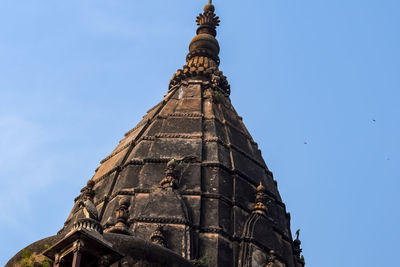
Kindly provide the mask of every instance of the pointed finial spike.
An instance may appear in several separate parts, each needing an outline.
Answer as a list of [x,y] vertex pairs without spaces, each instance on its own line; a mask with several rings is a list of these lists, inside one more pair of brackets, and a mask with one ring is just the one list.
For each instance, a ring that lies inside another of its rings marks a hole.
[[[210,12],[215,15],[214,13],[215,9],[214,4],[213,6],[212,1],[208,1],[210,2],[204,6],[204,13],[205,13],[204,15],[209,12]],[[218,26],[217,24],[216,26]]]
[[257,186],[257,191],[261,192],[264,191],[264,187],[261,179],[258,188]]
[[267,212],[267,208],[265,204],[265,196],[264,191],[265,189],[262,183],[262,180],[260,180],[260,183],[258,187],[257,185],[256,192],[256,199],[255,204],[253,208],[253,211],[260,213],[266,214]]

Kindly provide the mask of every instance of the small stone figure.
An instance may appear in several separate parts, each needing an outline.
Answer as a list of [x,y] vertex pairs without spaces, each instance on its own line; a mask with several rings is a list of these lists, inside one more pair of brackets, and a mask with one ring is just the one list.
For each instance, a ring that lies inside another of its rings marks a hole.
[[267,260],[267,264],[266,267],[273,267],[274,265],[274,263],[276,259],[275,252],[274,250],[270,250]]
[[160,184],[162,188],[166,189],[167,188],[173,188],[173,189],[177,187],[179,180],[178,182],[177,175],[177,168],[178,162],[176,159],[172,159],[167,163],[167,167],[165,170],[165,177],[161,180]]
[[165,176],[160,182],[160,184],[163,189],[170,188],[174,189],[178,187],[180,178],[183,174],[186,169],[187,169],[191,162],[195,161],[196,158],[192,156],[188,156],[178,160],[176,159],[171,159],[167,164],[167,166],[165,170]]
[[296,258],[300,259],[300,255],[302,251],[301,247],[300,249],[301,242],[299,238],[300,230],[299,228],[296,232],[296,238],[293,242],[293,252]]
[[301,255],[302,250],[301,247],[301,242],[299,238],[300,233],[300,229],[299,228],[296,232],[296,238],[293,242],[293,253],[297,262],[298,262],[303,266],[305,266],[305,263],[304,256]]
[[101,267],[109,267],[110,265],[110,257],[109,255],[105,255],[101,257],[100,258],[98,262],[98,266]]
[[80,201],[79,204],[80,207],[83,207],[83,212],[86,218],[95,219],[93,220],[98,220],[98,212],[94,204],[91,200],[86,200],[84,201]]
[[93,198],[95,194],[95,192],[93,189],[95,183],[91,180],[89,180],[86,187],[81,190],[82,194],[78,203],[78,207],[83,209],[84,218],[76,220],[73,225],[72,231],[77,230],[85,229],[89,231],[94,231],[99,234],[103,234],[103,228],[99,221],[99,216],[97,208],[93,202]]
[[91,179],[87,182],[87,186],[83,189],[82,188],[83,193],[82,196],[83,200],[80,200],[78,204],[79,207],[83,207],[83,212],[86,218],[92,219],[94,220],[98,220],[98,212],[96,207],[93,202],[94,191],[93,189],[94,183]]
[[128,198],[121,198],[119,201],[119,206],[116,211],[115,213],[117,221],[116,225],[114,226],[121,227],[127,227],[128,223],[129,213],[130,199]]
[[[129,213],[130,199],[126,197],[120,199],[118,203],[118,207],[115,212],[115,216],[116,224],[106,229],[105,232],[109,232],[123,234],[130,235],[132,234],[129,229],[129,225],[128,221],[129,217]],[[107,221],[111,222],[115,220],[110,219]]]
[[81,198],[84,199],[88,198],[93,199],[94,195],[95,195],[95,191],[93,189],[95,182],[92,180],[88,180],[86,185],[85,187],[81,189]]
[[268,212],[267,208],[265,204],[265,195],[264,191],[265,189],[260,180],[260,184],[257,188],[255,204],[253,208],[253,212],[256,212],[264,215]]
[[286,265],[277,259],[277,258],[276,254],[274,250],[270,250],[267,260],[267,263],[266,267],[285,267]]
[[162,246],[165,247],[167,247],[167,243],[163,234],[163,229],[161,225],[158,225],[156,229],[152,234],[150,238],[151,242]]

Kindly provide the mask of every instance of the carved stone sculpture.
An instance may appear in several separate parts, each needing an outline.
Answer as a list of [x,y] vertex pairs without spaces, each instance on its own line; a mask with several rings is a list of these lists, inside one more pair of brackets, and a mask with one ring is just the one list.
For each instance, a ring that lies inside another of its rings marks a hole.
[[123,234],[127,235],[131,235],[132,233],[129,229],[129,222],[128,224],[129,214],[130,198],[124,197],[118,201],[118,207],[115,211],[115,219],[113,218],[109,218],[109,224],[111,224],[115,222],[115,224],[110,226],[110,225],[106,226],[109,227],[104,231],[106,232]]
[[164,247],[167,247],[167,243],[163,233],[163,227],[160,225],[158,225],[156,229],[152,234],[150,239],[152,243],[154,243],[160,245]]

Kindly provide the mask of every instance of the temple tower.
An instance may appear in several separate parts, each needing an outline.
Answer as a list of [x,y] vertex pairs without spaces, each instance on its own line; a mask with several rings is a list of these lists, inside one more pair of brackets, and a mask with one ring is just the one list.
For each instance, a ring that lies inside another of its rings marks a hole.
[[[287,212],[277,189],[277,184],[262,157],[261,152],[229,100],[230,86],[227,79],[219,69],[219,46],[216,29],[220,21],[210,0],[196,20],[198,26],[197,34],[190,43],[185,65],[173,75],[165,96],[158,104],[150,109],[139,124],[127,133],[111,154],[101,161],[101,165],[76,198],[71,212],[64,225],[57,235],[38,241],[27,248],[38,254],[48,257],[50,263],[55,266],[235,266],[304,267],[304,260],[301,255],[300,241],[298,237],[293,241],[290,226],[290,216]],[[21,252],[8,262],[8,267],[19,262]],[[50,247],[42,248],[46,243]]]

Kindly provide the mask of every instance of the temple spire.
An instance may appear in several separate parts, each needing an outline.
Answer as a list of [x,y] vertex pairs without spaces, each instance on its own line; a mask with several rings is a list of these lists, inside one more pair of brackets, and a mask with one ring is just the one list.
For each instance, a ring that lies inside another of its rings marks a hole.
[[214,91],[220,91],[225,96],[230,96],[230,86],[227,79],[219,69],[220,60],[219,57],[220,47],[216,38],[217,34],[216,29],[220,22],[219,18],[215,13],[215,7],[210,0],[204,7],[203,13],[199,14],[196,18],[196,22],[198,26],[195,37],[191,41],[189,45],[189,52],[186,58],[186,64],[174,74],[169,84],[169,90],[180,84],[183,80],[192,79],[201,80],[208,83]]
[[197,30],[197,34],[202,33],[207,33],[213,35],[214,37],[216,36],[216,32],[215,30],[217,26],[219,26],[220,21],[218,16],[214,13],[215,9],[214,5],[210,2],[204,6],[204,13],[199,15],[196,19],[196,21],[199,26]]
[[198,28],[196,32],[197,34],[192,40],[189,46],[189,53],[187,59],[187,61],[197,56],[206,56],[215,61],[219,66],[219,58],[218,56],[220,49],[218,42],[215,38],[217,34],[216,29],[220,22],[219,18],[214,12],[215,8],[211,1],[204,6],[204,12],[198,15],[196,19],[197,24]]

